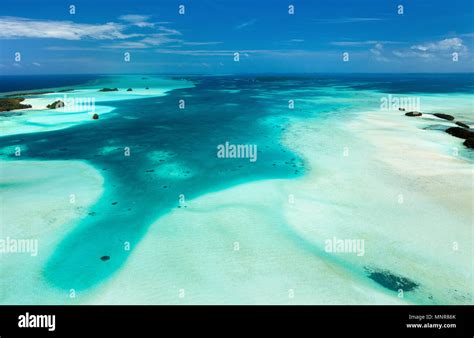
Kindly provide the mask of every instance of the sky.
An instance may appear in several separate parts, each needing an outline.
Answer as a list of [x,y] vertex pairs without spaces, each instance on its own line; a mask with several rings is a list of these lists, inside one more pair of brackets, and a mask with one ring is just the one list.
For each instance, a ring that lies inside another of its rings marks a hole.
[[303,73],[353,73],[474,72],[474,1],[470,0],[336,0],[166,0],[66,1],[2,0],[0,7],[0,75],[38,74],[128,73],[203,74]]

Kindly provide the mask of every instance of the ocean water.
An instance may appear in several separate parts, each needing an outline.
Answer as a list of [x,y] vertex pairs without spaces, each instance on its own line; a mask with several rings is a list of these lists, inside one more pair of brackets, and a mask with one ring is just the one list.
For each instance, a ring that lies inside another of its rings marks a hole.
[[[301,156],[285,146],[281,139],[294,119],[320,121],[322,125],[350,120],[358,114],[380,109],[380,99],[388,93],[425,96],[442,94],[466,96],[474,93],[472,75],[456,75],[376,75],[232,76],[156,78],[151,75],[140,75],[87,77],[65,80],[62,76],[55,81],[50,78],[35,80],[34,86],[20,79],[0,86],[2,92],[75,85],[72,97],[92,95],[90,90],[105,87],[120,87],[120,93],[108,93],[100,97],[99,105],[114,108],[106,117],[93,122],[68,124],[64,129],[9,135],[0,138],[0,146],[3,159],[9,161],[17,160],[11,150],[18,146],[25,150],[21,160],[52,161],[82,160],[94,166],[104,177],[104,193],[88,212],[59,243],[41,270],[43,279],[54,288],[61,290],[73,289],[86,292],[104,284],[120,272],[135,249],[145,237],[150,226],[171,212],[188,206],[182,202],[245,183],[273,179],[293,180],[303,178],[307,173],[307,165]],[[257,161],[253,162],[247,158],[235,159],[217,158],[217,146],[226,143],[257,145]],[[474,119],[472,108],[464,105],[460,114],[472,123]],[[144,94],[130,99],[123,92],[128,86]],[[142,90],[145,83],[152,90],[161,86],[166,89],[154,94],[148,94]],[[460,155],[472,160],[472,151],[462,149]],[[106,264],[100,259],[102,255],[111,257]],[[327,134],[332,132],[326,129],[316,131]],[[301,240],[302,247],[308,247],[309,243]],[[294,100],[294,107],[289,107],[289,100]],[[179,105],[184,100],[184,109]],[[73,189],[67,194],[75,194]]]
[[40,90],[63,87],[65,86],[82,85],[87,82],[95,80],[100,76],[96,75],[81,75],[42,75],[20,76],[13,76],[3,75],[0,79],[0,92],[4,93],[7,92],[15,92],[31,90]]

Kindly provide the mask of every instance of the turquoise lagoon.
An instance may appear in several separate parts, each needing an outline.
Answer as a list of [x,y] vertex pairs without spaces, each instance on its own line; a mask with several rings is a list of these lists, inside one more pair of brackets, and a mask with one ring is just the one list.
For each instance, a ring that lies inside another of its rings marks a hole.
[[[64,113],[41,109],[19,112],[23,115],[0,117],[4,132],[0,140],[2,164],[18,161],[79,162],[92,166],[103,179],[103,190],[97,200],[81,211],[81,217],[68,221],[68,231],[50,243],[42,260],[26,259],[16,268],[26,281],[18,286],[1,284],[0,303],[70,303],[70,290],[82,295],[71,303],[180,303],[179,289],[195,294],[190,303],[290,303],[287,293],[305,294],[297,303],[472,303],[472,273],[463,259],[453,270],[461,280],[457,285],[425,286],[405,261],[384,266],[382,257],[400,254],[387,243],[378,243],[387,250],[372,254],[380,271],[392,271],[393,275],[374,274],[355,256],[333,255],[326,252],[316,235],[294,228],[271,196],[298,196],[298,190],[279,191],[289,182],[302,182],[309,174],[323,178],[351,169],[363,171],[364,152],[372,154],[373,146],[364,143],[341,128],[364,113],[380,110],[380,98],[389,94],[421,97],[426,110],[449,112],[471,125],[474,121],[472,106],[473,80],[471,75],[369,75],[271,76],[182,76],[126,75],[122,76],[98,76],[54,88],[53,93],[24,96],[36,105],[43,106],[59,98],[94,98],[99,120],[93,122],[89,109]],[[217,158],[217,146],[225,143],[258,145],[258,160]],[[431,126],[431,132],[445,137],[436,150],[448,156],[454,146],[459,147],[459,156],[468,166],[472,165],[473,153],[435,128],[446,121],[435,121],[419,127]],[[418,285],[402,299],[387,285],[396,284],[397,275]],[[341,163],[344,146],[357,146],[360,157],[358,164],[348,168]],[[302,148],[293,147],[288,139],[309,141],[308,146],[315,146],[311,162]],[[375,224],[364,224],[354,236],[369,239]],[[41,78],[36,78],[34,88],[12,87],[4,92],[42,90]],[[239,264],[228,257],[236,246],[246,254]],[[357,223],[358,208],[343,220],[347,227]],[[1,188],[12,191],[22,182],[12,183],[4,179]],[[460,228],[472,226],[471,219],[459,215]],[[97,92],[102,87],[117,87],[119,92]],[[344,207],[345,196],[331,201],[338,207]],[[431,222],[439,212],[433,209],[425,222]],[[351,187],[334,186],[333,190],[346,190],[350,196]],[[414,263],[430,268],[431,259]],[[14,150],[18,147],[23,150],[21,158],[15,157]],[[319,200],[317,191],[312,198],[328,207],[330,203]],[[64,199],[76,192],[65,187]],[[223,238],[230,252],[222,253]],[[378,199],[376,187],[369,198]],[[24,204],[16,208],[28,208],[28,195]],[[367,208],[387,207],[375,203]],[[44,199],[49,199],[46,182]],[[309,139],[307,126],[313,126]],[[354,172],[355,181],[362,172]],[[472,234],[466,241],[472,245]],[[14,259],[5,254],[3,260]]]

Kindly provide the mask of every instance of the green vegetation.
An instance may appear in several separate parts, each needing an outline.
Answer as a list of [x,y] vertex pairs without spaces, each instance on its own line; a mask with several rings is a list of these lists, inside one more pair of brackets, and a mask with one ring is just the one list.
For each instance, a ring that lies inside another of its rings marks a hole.
[[103,88],[98,91],[100,92],[105,92],[118,91],[118,88]]
[[0,98],[0,112],[7,111],[9,111],[17,109],[21,109],[32,108],[32,106],[30,105],[20,103],[26,99],[20,97],[18,98]]
[[63,101],[59,100],[56,101],[55,100],[52,104],[48,104],[46,107],[49,109],[55,109],[64,107],[64,105],[65,105]]

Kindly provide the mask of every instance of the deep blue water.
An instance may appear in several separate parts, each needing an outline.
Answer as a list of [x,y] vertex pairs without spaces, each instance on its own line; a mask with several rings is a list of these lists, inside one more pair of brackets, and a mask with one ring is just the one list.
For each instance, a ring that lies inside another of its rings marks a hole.
[[314,83],[315,85],[328,86],[347,86],[348,88],[364,90],[371,90],[395,94],[400,93],[410,94],[411,93],[474,93],[474,73],[446,73],[434,74],[430,73],[422,74],[390,74],[392,73],[380,74],[375,73],[373,74],[318,74],[284,75],[255,75],[254,77],[260,81],[273,82],[302,81]]
[[75,85],[82,84],[91,80],[97,79],[98,75],[26,75],[22,76],[2,75],[0,78],[0,93],[6,92],[31,90],[44,89]]
[[468,73],[464,74],[368,74],[364,75],[362,83],[356,83],[361,80],[361,76],[344,76],[344,78],[352,89],[364,89],[377,90],[383,92],[388,92],[393,94],[402,93],[408,94],[419,93],[453,93],[455,92],[474,93],[474,73]]
[[[447,74],[312,74],[290,75],[247,75],[242,77],[255,78],[268,82],[283,81],[304,80],[329,85],[347,85],[352,88],[357,89],[370,89],[384,91],[388,91],[392,93],[413,93],[417,92],[432,93],[466,92],[474,92],[474,73]],[[98,78],[101,75],[75,74],[73,75],[48,75],[0,76],[0,93],[14,91],[53,88],[81,84]]]
[[[60,288],[82,290],[104,281],[122,266],[130,253],[122,249],[124,241],[130,242],[132,251],[151,224],[161,215],[179,206],[178,196],[183,193],[188,199],[241,182],[261,179],[297,177],[305,173],[304,163],[299,157],[280,144],[279,139],[286,126],[285,117],[290,115],[304,117],[318,113],[322,116],[350,107],[350,102],[318,107],[307,103],[299,104],[290,112],[287,107],[288,99],[299,93],[299,98],[318,96],[318,90],[337,85],[353,89],[375,89],[392,93],[419,92],[472,92],[472,75],[358,75],[197,77],[188,78],[196,84],[194,88],[172,90],[167,96],[137,100],[106,102],[102,104],[117,107],[111,118],[58,131],[13,136],[0,139],[0,146],[27,146],[29,159],[62,160],[75,159],[86,160],[100,170],[105,178],[105,193],[91,209],[85,219],[61,243],[45,268],[44,275],[48,281]],[[227,141],[236,144],[258,144],[258,160],[252,163],[247,159],[217,159],[216,146]],[[163,164],[178,162],[184,165],[179,179],[158,177],[154,174]],[[72,79],[54,81],[52,77],[31,85],[35,88],[57,87]],[[30,89],[22,79],[13,81],[11,88],[4,84],[3,91]],[[170,155],[151,160],[150,153],[159,150]],[[100,153],[100,148],[113,146],[116,150],[104,155]],[[186,99],[186,109],[180,110],[176,104],[180,98]],[[131,148],[131,157],[123,156],[123,147]],[[105,265],[99,258],[105,255],[112,257]],[[233,93],[226,90],[240,90]]]

